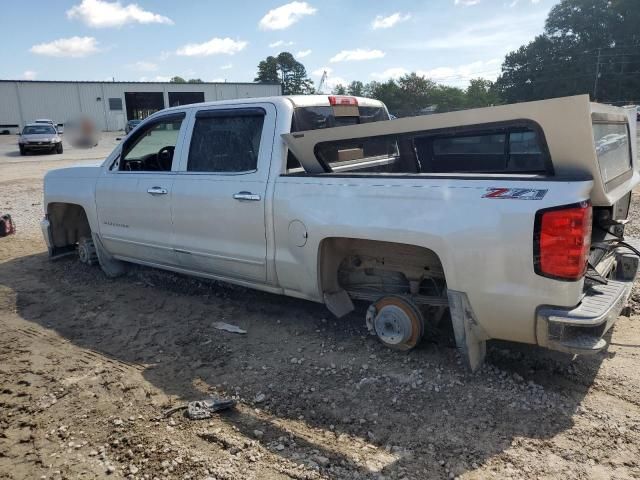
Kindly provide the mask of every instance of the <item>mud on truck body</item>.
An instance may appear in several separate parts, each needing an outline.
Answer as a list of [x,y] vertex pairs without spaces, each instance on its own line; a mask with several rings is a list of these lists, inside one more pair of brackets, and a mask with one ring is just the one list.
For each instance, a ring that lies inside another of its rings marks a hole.
[[635,124],[622,109],[592,103],[582,96],[391,120],[382,103],[364,98],[332,96],[295,96],[196,104],[164,110],[144,121],[101,165],[54,170],[45,176],[45,218],[42,229],[51,255],[77,250],[85,263],[99,263],[108,275],[118,275],[132,262],[229,282],[326,304],[338,318],[354,310],[354,302],[369,302],[365,324],[385,345],[404,350],[416,347],[423,335],[445,318],[451,318],[457,345],[470,368],[477,369],[483,361],[488,338],[535,344],[570,353],[594,353],[606,347],[604,336],[626,305],[637,270],[636,241],[623,238],[633,188],[640,180],[636,161]]

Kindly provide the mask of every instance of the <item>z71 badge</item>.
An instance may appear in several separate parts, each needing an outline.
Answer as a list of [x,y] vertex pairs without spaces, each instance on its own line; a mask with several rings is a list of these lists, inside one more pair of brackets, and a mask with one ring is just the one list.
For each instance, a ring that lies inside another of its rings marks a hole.
[[488,187],[487,192],[481,198],[507,199],[530,200],[540,200],[544,198],[548,190],[546,189],[509,188]]

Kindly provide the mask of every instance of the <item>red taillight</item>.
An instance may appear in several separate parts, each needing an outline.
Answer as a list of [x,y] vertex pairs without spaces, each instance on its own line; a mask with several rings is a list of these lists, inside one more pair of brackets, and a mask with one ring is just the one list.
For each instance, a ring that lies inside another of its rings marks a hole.
[[591,240],[592,220],[592,209],[589,201],[578,204],[542,210],[537,212],[534,239],[534,264],[536,273],[552,278],[570,281],[580,280],[586,272]]
[[358,102],[356,98],[352,97],[342,96],[329,96],[328,98],[331,106],[336,106],[340,105],[347,106],[358,106]]

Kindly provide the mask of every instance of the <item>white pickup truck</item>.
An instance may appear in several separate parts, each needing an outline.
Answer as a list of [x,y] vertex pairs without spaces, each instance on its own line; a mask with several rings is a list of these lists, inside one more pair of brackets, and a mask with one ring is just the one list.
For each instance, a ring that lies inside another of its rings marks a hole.
[[633,187],[639,183],[634,124],[622,109],[591,103],[583,96],[392,120],[383,104],[371,99],[336,96],[291,96],[194,104],[163,110],[147,118],[99,165],[64,168],[48,172],[44,181],[45,215],[42,227],[51,257],[77,250],[83,263],[98,263],[110,277],[123,273],[130,262],[234,283],[266,291],[324,303],[338,318],[354,310],[354,302],[366,302],[366,325],[385,345],[404,350],[412,348],[442,320],[451,320],[458,347],[471,370],[482,365],[488,338],[535,344],[570,353],[596,353],[607,345],[603,338],[627,303],[638,266],[636,243],[623,237]]

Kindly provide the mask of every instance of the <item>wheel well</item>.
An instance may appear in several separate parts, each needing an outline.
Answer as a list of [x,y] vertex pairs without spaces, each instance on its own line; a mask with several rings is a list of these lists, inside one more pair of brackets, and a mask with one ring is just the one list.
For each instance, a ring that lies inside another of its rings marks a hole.
[[48,205],[47,211],[48,217],[51,227],[51,234],[53,246],[57,248],[75,245],[83,237],[91,237],[91,228],[84,208],[77,204],[59,203],[55,202]]
[[446,291],[445,277],[441,261],[436,253],[428,248],[407,244],[339,237],[323,239],[320,248],[319,268],[322,293],[331,293],[343,290],[367,289],[371,292],[425,294],[420,290],[433,286],[434,291],[426,294],[430,296],[443,296]]

